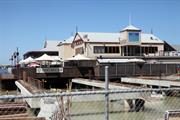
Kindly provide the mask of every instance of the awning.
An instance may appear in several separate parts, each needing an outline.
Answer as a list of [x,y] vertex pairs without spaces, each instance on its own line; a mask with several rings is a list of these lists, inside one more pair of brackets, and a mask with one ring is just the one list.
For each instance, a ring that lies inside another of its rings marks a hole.
[[128,62],[128,59],[98,59],[96,60],[100,63],[124,63]]
[[53,61],[54,59],[50,56],[46,54],[43,54],[43,55],[35,59],[35,61]]
[[35,61],[32,57],[29,57],[24,60],[22,60],[18,63],[21,64],[28,64]]
[[130,62],[134,63],[132,62],[137,63],[142,63],[146,62],[142,59],[138,59],[134,58],[135,59],[98,59],[96,60],[100,63],[132,63]]
[[134,59],[129,59],[128,62],[131,62],[134,63],[132,62],[137,63],[142,63],[146,62],[142,59],[132,58]]
[[62,59],[58,56],[51,56],[54,62],[55,61],[62,61]]
[[64,61],[72,61],[85,60],[93,60],[93,59],[86,57],[80,54],[79,54],[75,56],[70,58],[68,58]]

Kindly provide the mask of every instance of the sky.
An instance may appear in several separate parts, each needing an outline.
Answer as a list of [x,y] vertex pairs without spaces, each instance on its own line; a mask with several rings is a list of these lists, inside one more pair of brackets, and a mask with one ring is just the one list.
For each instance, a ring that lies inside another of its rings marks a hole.
[[45,40],[57,40],[61,41],[67,39],[76,32],[76,26],[79,32],[118,32],[129,24],[129,15],[131,15],[131,23],[135,26],[139,28],[145,33],[150,33],[153,29],[153,33],[161,39],[166,41],[171,44],[180,44],[180,0],[0,0],[0,64],[10,64],[9,59],[18,46],[20,54],[20,59],[26,51],[31,51],[38,50],[42,49],[44,44]]

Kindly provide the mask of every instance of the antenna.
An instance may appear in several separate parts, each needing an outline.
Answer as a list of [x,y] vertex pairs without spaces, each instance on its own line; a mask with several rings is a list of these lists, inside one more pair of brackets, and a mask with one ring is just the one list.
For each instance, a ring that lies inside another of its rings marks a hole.
[[78,31],[78,26],[76,26],[76,34]]
[[44,48],[46,48],[47,44],[47,36],[45,36],[45,41]]
[[153,29],[151,27],[151,34],[153,34]]
[[131,13],[129,13],[129,25],[131,25]]

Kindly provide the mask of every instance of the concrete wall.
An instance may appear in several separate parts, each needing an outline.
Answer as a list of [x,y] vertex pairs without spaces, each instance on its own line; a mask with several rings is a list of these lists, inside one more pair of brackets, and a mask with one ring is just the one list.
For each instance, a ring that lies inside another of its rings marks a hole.
[[[25,100],[31,108],[40,108],[40,99],[42,98],[26,98]],[[19,87],[20,90],[22,95],[27,96],[29,96],[34,95],[30,92],[23,86],[17,81],[15,83],[18,89]]]

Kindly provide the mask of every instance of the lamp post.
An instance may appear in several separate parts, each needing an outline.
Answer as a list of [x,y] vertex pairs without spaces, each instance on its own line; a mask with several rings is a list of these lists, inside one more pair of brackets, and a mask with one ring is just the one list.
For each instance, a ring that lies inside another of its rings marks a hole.
[[15,53],[14,51],[10,59],[12,66],[14,64],[15,67],[19,62],[19,51],[17,46]]

